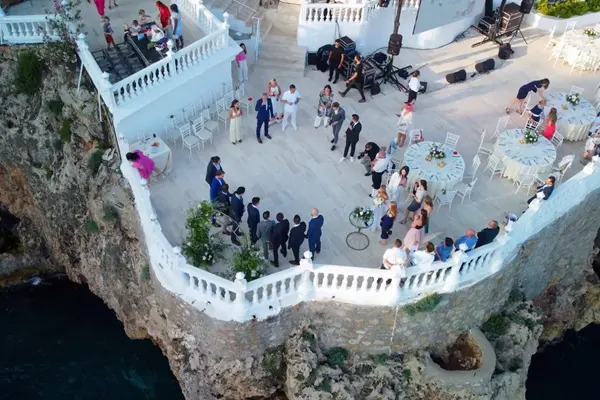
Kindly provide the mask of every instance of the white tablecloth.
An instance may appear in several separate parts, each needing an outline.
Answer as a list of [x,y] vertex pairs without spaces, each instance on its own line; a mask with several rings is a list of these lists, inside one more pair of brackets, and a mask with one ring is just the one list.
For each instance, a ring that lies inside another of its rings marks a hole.
[[[564,92],[545,93],[546,101],[545,114],[548,115],[552,107],[556,108],[558,117],[557,126],[557,131],[565,137],[565,140],[576,141],[586,139],[590,128],[596,117],[596,111],[592,104],[588,101],[580,97],[580,101],[577,106],[573,106],[567,103],[565,99],[568,93]],[[566,110],[562,108],[566,105]]]
[[[463,158],[460,154],[453,156],[453,149],[442,145],[446,155],[444,159],[440,160],[434,159],[431,161],[424,160],[428,155],[433,142],[429,141],[424,141],[412,145],[408,147],[404,155],[404,162],[410,169],[408,180],[410,184],[418,180],[423,179],[427,181],[429,195],[434,197],[443,190],[451,190],[463,179],[465,170],[465,163]],[[446,165],[439,168],[438,164],[443,161]]]
[[574,65],[581,50],[582,51],[588,51],[592,54],[600,54],[600,33],[594,37],[590,37],[583,32],[583,30],[576,30],[567,34],[565,47],[562,52],[565,61],[570,65]]
[[494,155],[502,160],[503,164],[506,168],[503,176],[513,179],[517,177],[522,170],[529,169],[531,174],[538,174],[550,171],[556,158],[556,150],[553,144],[541,135],[536,144],[521,144],[520,141],[524,136],[525,129],[509,129],[500,134],[496,143],[494,150]]
[[[172,154],[171,150],[160,137],[148,139],[146,142],[136,142],[130,145],[130,151],[139,150],[153,160],[155,164],[155,168],[159,169],[161,173],[169,173],[172,168]],[[158,146],[151,146],[155,143],[158,143]]]

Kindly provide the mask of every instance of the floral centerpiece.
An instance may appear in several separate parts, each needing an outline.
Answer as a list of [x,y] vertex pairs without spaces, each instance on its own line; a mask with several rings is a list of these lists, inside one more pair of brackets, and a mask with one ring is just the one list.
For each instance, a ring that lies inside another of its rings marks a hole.
[[355,207],[355,209],[351,212],[350,217],[350,222],[358,228],[368,227],[372,224],[374,216],[374,212],[370,208],[360,207]]
[[580,95],[577,93],[573,93],[575,94],[570,94],[566,96],[566,101],[573,106],[575,106],[579,104],[580,100]]
[[583,30],[583,32],[584,34],[591,38],[597,36],[597,34],[595,30],[590,28],[587,28]]
[[434,159],[440,160],[445,158],[446,156],[445,152],[442,147],[441,144],[433,143],[432,143],[429,149],[429,152],[427,158],[426,156],[426,161],[430,161]]
[[153,142],[151,146],[154,147],[159,147],[160,145],[161,144],[157,141]]
[[522,144],[533,144],[537,143],[539,138],[539,134],[534,130],[533,129],[529,129],[525,131],[524,136],[522,142]]

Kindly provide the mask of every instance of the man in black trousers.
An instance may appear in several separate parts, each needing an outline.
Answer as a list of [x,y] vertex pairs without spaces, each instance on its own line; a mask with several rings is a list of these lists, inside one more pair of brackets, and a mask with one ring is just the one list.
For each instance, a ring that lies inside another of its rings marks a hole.
[[328,81],[331,82],[333,77],[335,71],[335,79],[333,82],[333,84],[337,83],[340,74],[340,70],[344,61],[345,56],[344,51],[341,47],[341,43],[339,39],[335,40],[334,47],[330,50],[328,58],[329,70],[329,77]]
[[257,233],[257,227],[260,220],[260,213],[258,209],[260,201],[260,197],[253,197],[250,205],[249,203],[247,207],[248,215],[247,222],[249,227],[251,243],[254,244],[258,240]]
[[283,257],[287,257],[287,253],[286,242],[288,241],[289,227],[290,225],[288,220],[284,219],[284,215],[281,213],[277,213],[276,218],[277,222],[272,231],[271,241],[273,250],[273,256],[274,260],[272,262],[273,266],[278,267],[278,250],[280,249],[281,253]]
[[359,136],[362,129],[362,125],[359,121],[359,116],[353,113],[351,122],[345,133],[346,137],[346,142],[344,151],[343,156],[340,160],[342,163],[346,158],[348,154],[348,150],[350,150],[350,161],[354,163],[354,157],[356,145],[359,140]]
[[207,166],[207,170],[205,180],[210,187],[211,184],[213,179],[216,175],[217,171],[223,171],[221,164],[221,162],[220,157],[216,156],[212,156],[210,160],[208,165]]
[[244,213],[244,209],[243,196],[245,192],[245,188],[242,186],[236,190],[231,198],[230,212],[230,216],[233,221],[233,225],[232,229],[231,240],[233,244],[239,246],[240,244],[238,238],[242,234],[239,228],[239,224],[241,223],[242,217]]
[[364,82],[363,67],[360,56],[357,55],[353,58],[356,64],[354,68],[354,72],[352,76],[346,81],[347,87],[345,91],[343,92],[340,91],[339,93],[343,98],[348,93],[350,89],[355,88],[360,92],[361,98],[358,102],[361,103],[367,102],[366,101],[363,89]]
[[292,252],[294,256],[294,260],[290,261],[290,264],[298,266],[300,263],[300,248],[304,241],[306,228],[306,223],[302,221],[299,215],[295,215],[293,219],[294,227],[291,228],[289,236],[288,247]]

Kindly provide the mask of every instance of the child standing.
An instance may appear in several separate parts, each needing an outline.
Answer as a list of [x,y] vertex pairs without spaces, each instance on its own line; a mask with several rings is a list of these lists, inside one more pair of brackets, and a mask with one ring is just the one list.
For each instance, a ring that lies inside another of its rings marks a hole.
[[540,100],[538,104],[538,105],[535,106],[529,111],[530,115],[530,119],[534,121],[539,123],[541,118],[544,116],[544,110],[545,102],[544,100]]
[[113,32],[112,28],[110,24],[110,18],[105,16],[103,19],[104,21],[103,29],[105,38],[107,45],[108,48],[110,48],[112,43],[113,47],[115,46],[113,36],[112,37]]

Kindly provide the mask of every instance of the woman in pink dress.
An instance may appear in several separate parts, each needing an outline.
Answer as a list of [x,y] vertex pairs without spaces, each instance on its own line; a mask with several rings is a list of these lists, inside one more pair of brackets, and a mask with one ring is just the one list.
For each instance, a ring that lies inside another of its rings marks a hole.
[[411,251],[417,250],[423,243],[424,237],[424,231],[423,227],[427,224],[427,212],[422,208],[415,217],[410,229],[405,236],[403,242],[406,250]]
[[155,164],[154,161],[140,151],[136,149],[134,152],[130,152],[126,154],[126,159],[131,162],[134,168],[138,169],[141,178],[146,180],[151,185],[151,175],[155,170],[159,174],[159,170],[155,168]]
[[[94,3],[97,9],[98,14],[103,18],[104,18],[105,14],[105,0],[94,0]],[[110,0],[108,1],[109,5],[109,9],[113,9],[112,8],[114,4],[114,7],[117,7],[118,5],[115,0]],[[90,3],[90,0],[88,0],[88,3]]]
[[552,108],[546,120],[546,123],[542,134],[546,139],[551,140],[556,130],[557,112],[556,108]]

